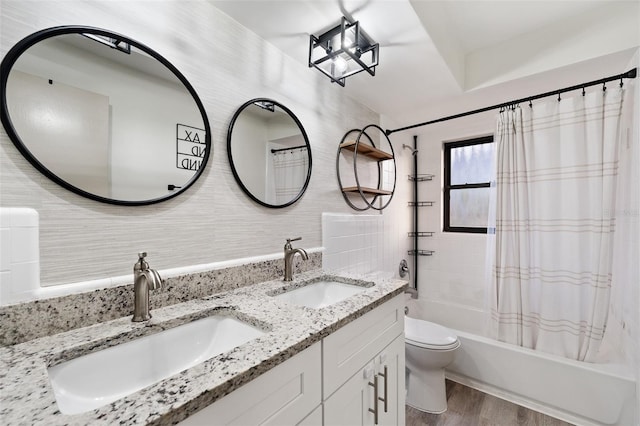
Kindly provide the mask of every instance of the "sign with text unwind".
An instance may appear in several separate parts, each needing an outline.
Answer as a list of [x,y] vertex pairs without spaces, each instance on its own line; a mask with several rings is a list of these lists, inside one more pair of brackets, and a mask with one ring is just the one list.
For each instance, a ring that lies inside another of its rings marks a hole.
[[181,124],[177,124],[177,151],[176,164],[177,168],[181,169],[197,171],[200,167],[206,152],[205,137],[206,133],[205,130]]

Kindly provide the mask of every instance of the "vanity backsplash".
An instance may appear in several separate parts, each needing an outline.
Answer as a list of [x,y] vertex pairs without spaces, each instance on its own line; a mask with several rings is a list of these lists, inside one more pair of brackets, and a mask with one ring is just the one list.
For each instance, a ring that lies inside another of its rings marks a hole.
[[[0,307],[0,345],[7,346],[24,342],[41,337],[91,325],[130,315],[133,311],[133,284],[87,292]],[[165,278],[163,289],[150,293],[150,304],[155,309],[254,284],[282,277],[284,273],[282,259],[278,258],[220,269]],[[314,270],[322,268],[322,252],[309,253],[308,261],[294,263],[296,273]]]

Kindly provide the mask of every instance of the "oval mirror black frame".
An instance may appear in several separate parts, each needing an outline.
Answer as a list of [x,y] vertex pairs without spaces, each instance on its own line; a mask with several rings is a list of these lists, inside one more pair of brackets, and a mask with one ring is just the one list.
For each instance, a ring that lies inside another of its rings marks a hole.
[[[100,202],[111,204],[131,206],[147,205],[156,203],[176,197],[193,185],[203,172],[211,154],[211,135],[209,121],[202,103],[195,90],[183,74],[165,58],[155,51],[144,44],[122,35],[108,30],[94,27],[76,26],[59,26],[41,30],[29,35],[15,44],[7,53],[0,65],[0,95],[2,103],[0,110],[0,119],[10,139],[23,156],[38,170],[47,177],[64,188],[82,196]],[[202,117],[205,133],[205,152],[199,168],[190,180],[181,186],[178,191],[170,192],[165,196],[137,201],[112,199],[91,193],[71,184],[58,176],[50,170],[30,152],[17,133],[10,117],[7,101],[7,83],[9,75],[14,64],[25,51],[40,41],[57,36],[67,34],[88,34],[115,39],[141,50],[161,63],[177,77],[192,97]]]
[[[311,177],[312,165],[312,159],[311,148],[307,134],[300,121],[290,109],[278,102],[269,98],[256,98],[248,101],[238,108],[229,124],[227,136],[227,150],[230,166],[236,181],[246,195],[250,197],[252,200],[261,205],[270,208],[282,208],[290,206],[299,200],[305,192],[308,186]],[[243,111],[249,106],[256,103],[262,103],[271,104],[281,109],[288,114],[291,119],[296,123],[304,139],[308,154],[308,168],[305,180],[300,191],[295,197],[283,204],[271,204],[256,197],[243,182],[234,163],[232,151],[232,138],[233,128],[237,120]]]

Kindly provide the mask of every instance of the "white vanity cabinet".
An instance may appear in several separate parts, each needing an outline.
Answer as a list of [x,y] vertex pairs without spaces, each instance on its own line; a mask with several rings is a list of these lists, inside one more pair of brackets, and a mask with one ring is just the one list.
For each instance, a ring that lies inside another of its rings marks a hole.
[[323,339],[323,408],[325,425],[403,425],[405,421],[404,398],[405,381],[404,310],[404,298],[400,295],[382,305]]
[[308,426],[331,425],[405,425],[404,397],[405,393],[404,296],[399,295],[351,322],[310,347],[183,421],[179,425],[295,425]]
[[226,425],[320,425],[322,420],[321,403],[321,343],[318,342],[236,390],[184,420],[178,425],[185,426]]
[[[398,336],[394,341],[363,368],[354,375],[323,403],[325,425],[404,425],[404,336]],[[377,384],[377,394],[374,388]]]

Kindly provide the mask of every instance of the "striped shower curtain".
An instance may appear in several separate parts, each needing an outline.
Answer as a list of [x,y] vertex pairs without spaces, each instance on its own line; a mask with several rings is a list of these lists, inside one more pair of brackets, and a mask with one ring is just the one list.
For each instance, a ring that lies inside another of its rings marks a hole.
[[295,148],[284,151],[278,151],[272,154],[274,177],[275,204],[284,204],[293,200],[300,192],[306,180],[308,169],[308,152],[306,147],[301,148]]
[[492,256],[490,303],[493,335],[499,340],[577,360],[594,361],[606,328],[610,294],[618,150],[623,89],[609,88],[584,95],[501,111],[497,119],[496,134],[495,235],[490,236]]

